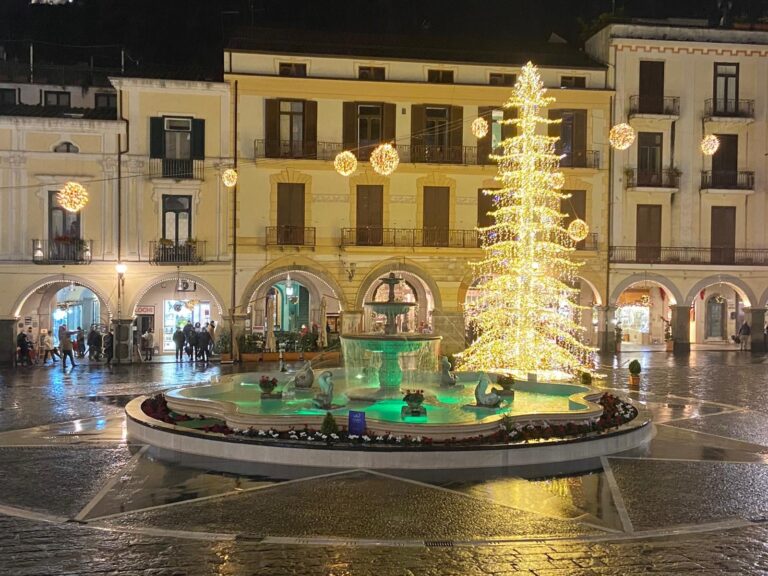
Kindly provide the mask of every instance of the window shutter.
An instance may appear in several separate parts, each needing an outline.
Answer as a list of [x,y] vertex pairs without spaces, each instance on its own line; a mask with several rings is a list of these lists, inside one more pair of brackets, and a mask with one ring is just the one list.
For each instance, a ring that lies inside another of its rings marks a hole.
[[587,117],[586,110],[573,110],[574,126],[573,149],[573,166],[581,167],[586,165],[587,131]]
[[358,138],[357,107],[357,102],[343,102],[343,146],[344,150],[353,151],[357,156]]
[[192,119],[192,132],[191,153],[192,159],[201,160],[205,160],[205,120],[201,119]]
[[[557,124],[548,124],[548,135],[551,137],[561,137],[561,124]],[[562,120],[562,110],[548,110],[549,120]],[[561,154],[562,146],[559,140],[555,145],[555,154]]]
[[462,160],[463,132],[463,106],[451,106],[450,113],[450,126],[449,145],[452,149],[450,157],[452,161],[456,161],[460,162]]
[[164,126],[162,117],[150,117],[150,158],[164,158]]
[[386,142],[394,142],[396,135],[396,105],[394,104],[385,103],[382,107],[383,109],[383,140]]
[[304,155],[308,158],[316,158],[317,154],[317,101],[304,101]]
[[492,163],[489,157],[492,152],[492,135],[493,125],[492,112],[495,107],[485,106],[478,108],[478,116],[483,118],[488,122],[489,132],[486,136],[477,139],[477,160],[478,164],[484,165]]
[[279,115],[279,100],[275,99],[265,99],[265,157],[270,158],[276,158],[280,156],[280,146]]
[[[422,145],[423,141],[423,133],[426,127],[425,110],[425,106],[421,105],[412,105],[411,110],[411,148]],[[412,157],[413,155],[413,149],[412,151]]]

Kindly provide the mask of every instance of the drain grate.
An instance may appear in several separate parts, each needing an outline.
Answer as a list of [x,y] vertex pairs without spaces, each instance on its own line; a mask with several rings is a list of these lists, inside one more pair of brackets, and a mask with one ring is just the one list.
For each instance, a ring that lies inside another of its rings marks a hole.
[[443,548],[448,547],[453,547],[454,545],[453,541],[448,541],[438,540],[436,541],[424,541],[424,545],[427,547],[439,547]]

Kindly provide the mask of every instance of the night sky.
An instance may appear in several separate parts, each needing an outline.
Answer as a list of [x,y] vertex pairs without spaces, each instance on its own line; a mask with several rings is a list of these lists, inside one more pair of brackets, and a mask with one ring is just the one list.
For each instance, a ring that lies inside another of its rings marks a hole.
[[[594,27],[600,14],[614,12],[617,16],[654,18],[673,17],[700,18],[715,22],[719,19],[718,5],[725,0],[474,0],[465,2],[428,0],[77,0],[66,6],[29,5],[28,0],[0,0],[0,44],[4,45],[9,58],[26,58],[27,39],[41,41],[35,57],[42,59],[83,58],[80,50],[46,46],[43,42],[90,45],[124,45],[131,59],[144,65],[178,71],[200,72],[213,77],[221,73],[221,50],[227,37],[240,26],[293,28],[299,34],[305,29],[333,32],[390,33],[423,36],[425,42],[448,42],[468,47],[491,38],[498,42],[513,45],[546,40],[553,31],[578,47],[590,26]],[[768,0],[732,0],[731,18],[755,22],[759,17],[768,15]],[[96,53],[104,65],[111,63],[120,54],[116,49],[104,48]]]

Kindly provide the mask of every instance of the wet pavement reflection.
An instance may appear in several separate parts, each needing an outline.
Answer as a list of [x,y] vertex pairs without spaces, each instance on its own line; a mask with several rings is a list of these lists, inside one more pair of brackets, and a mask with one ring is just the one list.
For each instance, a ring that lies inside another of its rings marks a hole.
[[[138,574],[153,570],[170,574],[625,574],[645,571],[760,574],[768,570],[765,523],[768,518],[768,426],[765,419],[767,366],[763,358],[736,352],[697,352],[683,359],[658,352],[625,354],[601,369],[607,376],[595,387],[616,390],[628,396],[656,422],[656,436],[645,446],[604,459],[580,463],[559,473],[549,469],[417,473],[326,470],[243,465],[226,472],[206,459],[174,456],[146,447],[126,445],[123,408],[131,398],[177,386],[198,384],[237,371],[259,371],[254,367],[147,364],[113,368],[83,365],[65,372],[58,368],[27,368],[0,372],[0,574]],[[637,357],[644,366],[639,387],[629,390],[627,363]],[[50,553],[61,548],[86,551],[82,556]]]

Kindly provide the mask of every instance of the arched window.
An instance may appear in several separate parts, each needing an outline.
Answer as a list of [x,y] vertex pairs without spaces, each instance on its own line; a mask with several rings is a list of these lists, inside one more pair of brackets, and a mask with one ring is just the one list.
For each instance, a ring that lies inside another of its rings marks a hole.
[[67,141],[62,141],[54,147],[53,151],[57,153],[79,153],[79,149],[76,145],[71,142]]

